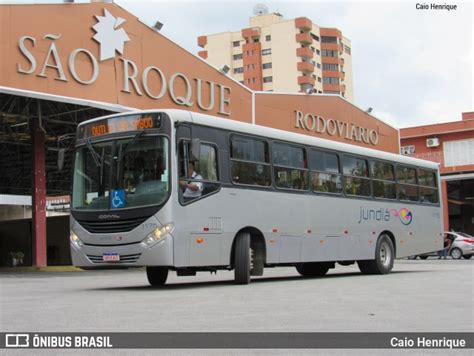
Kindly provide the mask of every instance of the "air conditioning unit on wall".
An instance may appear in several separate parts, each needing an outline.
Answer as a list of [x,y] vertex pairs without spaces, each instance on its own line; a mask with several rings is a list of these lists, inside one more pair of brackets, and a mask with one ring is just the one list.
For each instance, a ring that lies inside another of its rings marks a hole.
[[438,138],[430,138],[426,140],[426,146],[429,147],[437,147],[441,144],[440,143]]

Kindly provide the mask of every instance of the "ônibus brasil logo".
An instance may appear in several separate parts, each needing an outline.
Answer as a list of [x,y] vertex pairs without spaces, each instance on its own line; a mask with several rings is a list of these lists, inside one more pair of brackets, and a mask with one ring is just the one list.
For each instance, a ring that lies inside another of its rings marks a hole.
[[382,209],[384,208],[376,209],[366,209],[360,206],[360,215],[358,223],[362,223],[364,221],[387,221],[387,222],[391,220],[392,216],[398,218],[403,225],[410,225],[413,220],[413,214],[410,210],[406,208],[396,209]]

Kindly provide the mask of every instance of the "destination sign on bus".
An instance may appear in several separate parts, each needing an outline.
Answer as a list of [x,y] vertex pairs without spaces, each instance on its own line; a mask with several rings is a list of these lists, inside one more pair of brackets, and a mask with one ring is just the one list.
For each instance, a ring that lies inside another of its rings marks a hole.
[[91,123],[81,128],[81,132],[79,134],[80,138],[97,137],[117,133],[135,131],[139,131],[148,129],[159,128],[161,124],[161,115],[151,114],[153,115],[130,115],[106,119]]

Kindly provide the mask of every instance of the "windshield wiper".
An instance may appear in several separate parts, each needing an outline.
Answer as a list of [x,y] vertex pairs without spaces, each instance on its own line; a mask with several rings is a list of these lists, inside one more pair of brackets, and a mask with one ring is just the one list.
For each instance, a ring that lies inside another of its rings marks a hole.
[[118,157],[118,160],[120,163],[124,155],[130,147],[134,147],[132,146],[137,142],[139,138],[145,134],[145,130],[144,130],[137,132],[130,142],[124,145],[120,145]]
[[91,143],[90,138],[87,138],[86,141],[87,146],[97,167],[102,167],[102,159],[97,152],[96,152]]

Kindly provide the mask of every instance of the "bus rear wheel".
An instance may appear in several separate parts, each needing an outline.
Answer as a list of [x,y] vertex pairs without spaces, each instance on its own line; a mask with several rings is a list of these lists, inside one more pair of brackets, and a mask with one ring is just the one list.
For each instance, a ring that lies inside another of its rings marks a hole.
[[167,267],[159,266],[150,266],[146,267],[147,278],[150,285],[155,286],[161,286],[165,284],[167,279],[168,273],[168,269]]
[[251,268],[250,253],[250,234],[246,232],[242,232],[237,235],[234,248],[234,279],[236,284],[250,284],[250,272]]
[[395,256],[395,250],[392,242],[389,236],[384,234],[379,237],[376,245],[375,258],[374,260],[365,260],[357,261],[360,271],[364,274],[387,274],[392,270],[394,262]]
[[298,273],[304,277],[316,277],[323,276],[327,273],[330,268],[330,264],[329,263],[319,262],[314,262],[310,263],[303,263],[296,265],[296,270],[297,268]]

